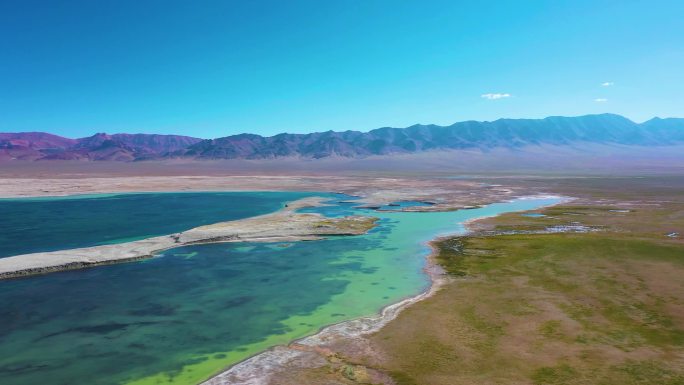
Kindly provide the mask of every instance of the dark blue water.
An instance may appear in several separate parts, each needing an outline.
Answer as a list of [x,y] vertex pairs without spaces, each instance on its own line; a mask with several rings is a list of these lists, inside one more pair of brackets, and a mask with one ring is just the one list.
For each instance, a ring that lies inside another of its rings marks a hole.
[[122,194],[72,198],[0,199],[0,257],[36,252],[76,248],[141,239],[183,231],[197,226],[265,214],[280,209],[286,202],[313,195],[309,193],[287,192],[213,192],[209,193],[160,193]]
[[334,277],[339,271],[360,272],[363,266],[359,260],[336,264],[340,254],[351,247],[360,250],[379,246],[368,240],[355,239],[352,247],[347,239],[340,238],[323,242],[300,242],[289,244],[216,244],[177,248],[151,260],[0,282],[0,383],[4,385],[71,385],[83,380],[89,384],[100,385],[120,384],[162,372],[182,385],[184,380],[174,377],[174,371],[184,367],[224,359],[215,352],[237,351],[268,336],[293,332],[281,322],[295,314],[309,314],[345,289],[350,280]]

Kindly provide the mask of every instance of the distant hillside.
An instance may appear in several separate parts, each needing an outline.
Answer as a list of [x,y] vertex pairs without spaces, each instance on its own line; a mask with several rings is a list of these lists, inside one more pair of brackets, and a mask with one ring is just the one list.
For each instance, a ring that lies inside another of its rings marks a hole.
[[269,159],[283,157],[317,158],[336,157],[355,158],[376,155],[404,154],[434,150],[449,150],[472,149],[489,150],[497,148],[518,149],[529,146],[580,146],[587,144],[645,146],[666,146],[684,143],[684,119],[674,118],[664,119],[656,118],[640,124],[618,115],[603,114],[575,117],[550,117],[543,119],[502,119],[491,122],[465,121],[448,126],[416,125],[405,128],[380,128],[365,133],[357,131],[336,132],[332,131],[304,134],[280,134],[268,137],[252,134],[243,134],[208,140],[174,135],[118,134],[114,135],[98,134],[91,137],[73,140],[43,133],[0,134],[0,159],[51,160],[56,159],[113,160],[123,161],[174,158],[205,159]]
[[310,158],[320,158],[332,156],[353,157],[419,152],[429,150],[476,149],[490,149],[499,147],[516,148],[532,145],[565,145],[587,143],[621,144],[650,146],[675,144],[684,141],[684,119],[656,119],[640,124],[618,115],[605,114],[577,117],[551,117],[543,119],[502,119],[491,122],[468,121],[456,123],[450,126],[416,125],[405,128],[379,128],[366,133],[355,131],[335,132],[331,131],[307,134],[281,134],[270,137],[248,134],[237,135],[202,141],[174,154],[180,156],[207,159],[244,158],[253,159],[295,156]]
[[170,153],[186,149],[189,146],[198,143],[202,139],[176,135],[122,134],[107,135],[102,132],[89,137],[77,139],[70,139],[44,133],[29,132],[27,133],[0,133],[0,160],[14,159],[25,160],[93,160],[126,161],[160,158]]

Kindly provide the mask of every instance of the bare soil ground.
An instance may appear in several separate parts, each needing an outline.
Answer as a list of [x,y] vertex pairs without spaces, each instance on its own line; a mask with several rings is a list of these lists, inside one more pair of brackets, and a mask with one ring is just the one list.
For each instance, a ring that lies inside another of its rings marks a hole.
[[[192,191],[306,191],[339,192],[361,197],[361,201],[371,205],[384,204],[400,200],[425,200],[436,204],[421,210],[447,210],[489,203],[511,198],[517,195],[527,195],[528,191],[522,183],[514,187],[497,183],[484,183],[473,179],[452,178],[450,173],[424,173],[412,171],[388,176],[384,174],[366,171],[362,172],[336,171],[297,173],[297,169],[290,170],[262,172],[252,166],[250,175],[246,170],[236,171],[232,169],[214,168],[214,163],[186,165],[175,167],[165,164],[101,164],[97,163],[77,164],[68,163],[56,170],[50,170],[47,164],[22,163],[13,168],[0,163],[0,197],[54,196],[80,194],[131,192]],[[176,174],[168,175],[172,170]]]

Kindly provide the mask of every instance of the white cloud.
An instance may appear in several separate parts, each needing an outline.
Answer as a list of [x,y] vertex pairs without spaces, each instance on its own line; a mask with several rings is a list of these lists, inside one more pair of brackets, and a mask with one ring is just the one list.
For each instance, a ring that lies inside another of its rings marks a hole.
[[481,97],[490,100],[494,100],[511,97],[511,94],[507,93],[489,93],[481,95]]
[[607,102],[609,100],[605,98],[597,98],[593,100],[596,102],[603,103],[603,102]]
[[604,82],[600,84],[602,85],[600,86],[606,87],[613,86],[614,84],[614,82]]

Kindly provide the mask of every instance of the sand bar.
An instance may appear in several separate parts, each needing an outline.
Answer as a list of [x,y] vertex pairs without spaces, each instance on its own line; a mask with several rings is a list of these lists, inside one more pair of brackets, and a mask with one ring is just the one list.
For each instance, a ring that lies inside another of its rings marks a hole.
[[197,227],[183,232],[124,243],[56,251],[25,254],[0,259],[0,279],[15,278],[24,276],[90,267],[100,265],[139,260],[152,257],[154,253],[170,248],[193,244],[223,242],[266,242],[316,240],[324,236],[339,235],[354,235],[363,234],[375,226],[376,218],[367,216],[350,216],[338,218],[329,218],[313,213],[296,213],[300,208],[324,205],[322,197],[309,197],[292,202],[282,209],[274,213],[238,220]]

